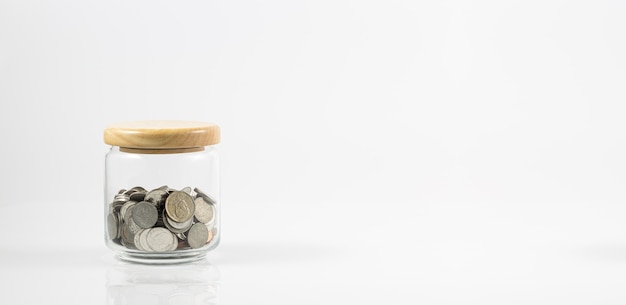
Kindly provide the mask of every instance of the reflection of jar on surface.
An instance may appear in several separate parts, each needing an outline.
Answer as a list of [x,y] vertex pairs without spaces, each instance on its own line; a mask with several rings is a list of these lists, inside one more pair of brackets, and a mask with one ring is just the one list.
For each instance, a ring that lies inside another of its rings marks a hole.
[[106,157],[105,172],[105,238],[107,246],[116,252],[121,259],[149,263],[160,263],[190,261],[204,257],[206,252],[216,247],[220,240],[219,219],[219,159],[216,146],[220,140],[219,126],[210,123],[179,121],[140,121],[111,125],[104,130],[104,142],[112,146]]
[[207,305],[218,304],[218,293],[219,269],[205,261],[188,264],[152,266],[119,262],[112,263],[107,269],[106,278],[107,304],[150,304],[189,305],[202,304]]

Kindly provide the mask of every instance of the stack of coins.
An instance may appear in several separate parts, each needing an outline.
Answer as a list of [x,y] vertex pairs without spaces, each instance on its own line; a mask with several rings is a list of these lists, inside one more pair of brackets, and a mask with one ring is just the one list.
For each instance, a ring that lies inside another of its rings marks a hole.
[[134,249],[148,252],[167,252],[171,251],[201,248],[211,242],[215,234],[216,202],[212,197],[196,188],[186,187],[180,190],[173,189],[165,186],[149,191],[142,187],[138,186],[128,190],[122,189],[114,196],[114,200],[109,205],[106,224],[108,236],[113,242],[130,249]]

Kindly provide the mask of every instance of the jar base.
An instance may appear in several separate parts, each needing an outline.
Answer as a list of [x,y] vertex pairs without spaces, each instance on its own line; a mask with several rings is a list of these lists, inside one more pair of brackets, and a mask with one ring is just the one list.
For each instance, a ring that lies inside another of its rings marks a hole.
[[159,265],[180,264],[194,262],[201,260],[206,258],[206,254],[205,250],[200,252],[174,253],[145,254],[125,252],[117,252],[117,258],[123,261],[151,265]]

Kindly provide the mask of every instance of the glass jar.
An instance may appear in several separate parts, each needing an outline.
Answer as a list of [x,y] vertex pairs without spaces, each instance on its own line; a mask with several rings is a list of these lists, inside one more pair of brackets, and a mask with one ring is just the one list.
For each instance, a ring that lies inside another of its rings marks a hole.
[[220,240],[220,181],[218,152],[216,147],[220,140],[220,130],[218,126],[210,123],[183,121],[138,121],[111,125],[104,130],[104,142],[112,146],[105,159],[105,244],[117,253],[118,257],[124,260],[145,263],[175,263],[198,260],[204,257],[208,251],[216,247]]

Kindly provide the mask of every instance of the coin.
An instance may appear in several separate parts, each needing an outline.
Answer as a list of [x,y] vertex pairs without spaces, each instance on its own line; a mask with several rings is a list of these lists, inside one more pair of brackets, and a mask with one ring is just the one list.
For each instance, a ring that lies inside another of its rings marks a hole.
[[193,223],[193,219],[191,217],[190,219],[186,221],[181,223],[173,221],[168,218],[167,220],[170,225],[174,228],[176,229],[183,230],[183,232],[187,231],[191,227]]
[[136,190],[138,189],[132,188],[128,190],[126,190],[126,191],[121,194],[123,194],[127,196],[129,196],[134,193],[138,191]]
[[147,244],[147,235],[151,229],[143,229],[141,230],[135,234],[134,239],[134,243],[136,247],[138,250],[147,251],[152,251]]
[[207,239],[207,243],[208,243],[212,240],[214,235],[213,230],[209,230],[208,236]]
[[144,229],[150,228],[156,224],[158,217],[158,213],[157,209],[153,204],[146,201],[143,201],[136,204],[133,208],[132,216],[135,223],[140,227]]
[[202,197],[207,202],[211,204],[216,204],[216,200],[211,197],[210,196],[199,189],[198,188],[194,188],[194,190],[197,194],[197,195]]
[[194,215],[195,207],[192,197],[188,194],[184,192],[179,191],[175,191],[170,194],[167,198],[165,204],[165,209],[169,217],[173,220],[177,222],[184,222],[191,218]]
[[119,232],[118,219],[116,215],[112,213],[111,213],[107,215],[107,225],[108,235],[110,239],[117,239],[119,236]]
[[200,223],[195,223],[190,229],[187,235],[187,241],[190,247],[196,249],[194,248],[199,248],[205,245],[208,239],[209,232],[206,226]]
[[147,234],[146,240],[149,248],[155,251],[160,252],[168,251],[171,249],[173,244],[177,244],[177,240],[176,236],[165,228],[152,228]]
[[137,192],[141,192],[146,193],[147,191],[146,189],[140,186],[136,186],[132,188],[128,191],[134,192],[132,193]]
[[138,191],[133,193],[129,196],[130,200],[139,202],[144,201],[146,194],[145,192]]
[[155,189],[145,194],[144,201],[147,201],[151,202],[156,205],[159,206],[163,205],[164,202],[166,197],[167,197],[168,193],[166,190],[159,189]]
[[127,194],[123,193],[122,194],[118,194],[114,196],[114,200],[119,201],[127,201],[129,200],[129,196]]
[[149,246],[147,241],[147,237],[150,230],[153,230],[151,229],[146,229],[140,236],[139,242],[142,248],[146,250],[147,251],[152,251]]
[[171,220],[165,214],[165,210],[163,213],[163,223],[166,228],[173,233],[183,233],[187,231],[188,231],[192,224],[191,219],[192,221],[191,217],[188,222],[182,223],[178,223]]
[[124,203],[120,210],[120,215],[122,219],[125,219],[127,214],[127,212],[130,208],[136,204],[136,202],[132,201],[126,201],[128,202]]
[[146,231],[146,229],[142,229],[136,233],[135,234],[133,238],[133,242],[136,247],[138,250],[147,251],[146,249],[141,246],[140,241],[140,235]]
[[212,222],[214,219],[215,213],[213,205],[206,202],[205,198],[199,196],[194,200],[195,210],[194,215],[197,220],[202,223],[206,224]]
[[135,248],[134,241],[135,234],[127,225],[123,225],[121,231],[121,242],[125,247],[130,248]]
[[114,201],[114,202],[110,204],[109,212],[112,213],[119,213],[119,212],[121,208],[127,201]]
[[106,217],[106,228],[107,238],[112,242],[127,248],[147,252],[162,252],[200,248],[213,241],[216,233],[214,227],[217,220],[217,208],[213,198],[196,188],[184,187],[180,191],[164,186],[158,188],[148,192],[144,188],[137,186],[127,190],[123,189],[118,192],[108,206]]
[[141,227],[136,224],[132,217],[132,212],[130,215],[129,213],[128,219],[125,219],[125,224],[131,232],[136,233],[142,229]]

